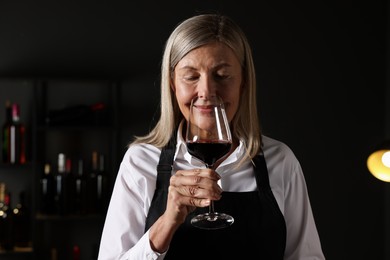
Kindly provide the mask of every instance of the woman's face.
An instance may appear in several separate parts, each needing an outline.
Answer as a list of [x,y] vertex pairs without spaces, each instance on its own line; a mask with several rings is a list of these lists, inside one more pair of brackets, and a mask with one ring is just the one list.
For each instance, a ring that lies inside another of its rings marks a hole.
[[242,85],[242,69],[237,58],[231,49],[222,43],[213,43],[202,46],[191,51],[179,61],[174,70],[174,76],[172,82],[172,88],[175,93],[179,107],[184,117],[188,120],[189,110],[191,100],[195,97],[206,99],[214,95],[220,96],[224,102],[227,115],[229,122],[232,120],[238,109]]

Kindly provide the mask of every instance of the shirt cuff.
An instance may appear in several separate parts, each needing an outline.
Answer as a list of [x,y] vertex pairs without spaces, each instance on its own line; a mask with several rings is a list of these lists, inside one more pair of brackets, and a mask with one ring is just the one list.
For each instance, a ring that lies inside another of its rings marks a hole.
[[155,251],[151,248],[151,245],[149,237],[149,229],[140,240],[146,240],[148,241],[143,241],[141,242],[142,244],[147,245],[145,249],[146,249],[146,256],[148,260],[160,260],[164,259],[165,256],[167,252],[166,250],[164,253],[160,253]]

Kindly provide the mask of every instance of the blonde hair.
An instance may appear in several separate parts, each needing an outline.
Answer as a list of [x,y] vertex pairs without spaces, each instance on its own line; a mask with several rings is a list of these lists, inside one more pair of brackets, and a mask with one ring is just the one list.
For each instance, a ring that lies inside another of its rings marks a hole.
[[173,72],[178,62],[188,53],[194,49],[207,44],[217,41],[225,44],[232,49],[238,58],[242,68],[243,76],[243,90],[241,94],[240,103],[238,110],[231,123],[232,131],[233,136],[243,141],[246,147],[249,158],[252,158],[261,151],[261,138],[259,118],[257,113],[256,92],[256,79],[251,48],[245,35],[238,25],[232,20],[225,16],[217,14],[201,14],[187,19],[180,23],[172,32],[166,43],[161,66],[161,97],[160,118],[153,129],[147,135],[136,137],[133,143],[148,143],[160,148],[164,147],[169,141],[183,118],[176,100],[175,95],[171,88],[170,84]]

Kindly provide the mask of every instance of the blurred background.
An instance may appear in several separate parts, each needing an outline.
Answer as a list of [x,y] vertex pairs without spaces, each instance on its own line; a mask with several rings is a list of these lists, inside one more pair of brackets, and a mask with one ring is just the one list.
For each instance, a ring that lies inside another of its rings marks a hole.
[[[110,175],[115,176],[127,144],[134,136],[146,134],[158,116],[159,108],[159,78],[161,57],[165,42],[173,28],[182,20],[195,14],[214,11],[229,15],[239,24],[247,35],[251,44],[257,70],[259,111],[263,130],[266,135],[281,140],[291,147],[300,161],[305,175],[313,210],[325,255],[329,260],[362,259],[390,260],[390,184],[374,178],[366,168],[366,159],[372,148],[390,136],[390,105],[388,37],[388,1],[251,1],[123,1],[22,1],[0,1],[0,107],[8,100],[21,103],[21,118],[26,127],[30,143],[26,142],[29,166],[20,168],[4,166],[0,168],[0,180],[16,191],[28,189],[30,207],[35,213],[39,207],[38,183],[42,173],[41,166],[48,157],[54,162],[61,145],[70,151],[69,143],[56,143],[58,130],[41,129],[48,111],[83,103],[88,105],[103,101],[109,105],[110,128],[106,138],[89,134],[90,128],[72,131],[73,142],[95,137],[86,144],[85,157],[95,148],[107,152]],[[63,220],[44,217],[37,221],[34,215],[32,243],[40,247],[41,259],[50,259],[52,248],[65,244],[70,248],[58,249],[60,259],[70,252],[75,244],[80,245],[82,259],[94,259],[103,221],[99,219]],[[2,252],[0,259],[30,259],[34,253]],[[75,229],[72,234],[67,234],[68,229],[55,230],[64,223]],[[79,228],[85,228],[84,222],[96,222],[95,226],[79,232]],[[56,235],[62,237],[56,246],[50,243]],[[76,238],[82,233],[94,234],[81,240]],[[0,108],[0,124],[5,123],[4,114]],[[20,184],[21,175],[28,176],[24,184]],[[101,147],[94,147],[95,143],[103,143]],[[85,240],[94,240],[84,246]],[[15,191],[14,202],[18,201]]]

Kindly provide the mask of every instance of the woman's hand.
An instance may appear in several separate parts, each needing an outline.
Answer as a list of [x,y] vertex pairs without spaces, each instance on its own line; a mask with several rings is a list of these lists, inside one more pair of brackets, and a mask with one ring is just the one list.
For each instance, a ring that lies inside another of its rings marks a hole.
[[206,169],[180,170],[171,176],[166,209],[164,213],[151,227],[149,237],[152,249],[158,252],[162,253],[166,251],[177,228],[184,222],[187,215],[198,207],[204,207],[209,206],[211,200],[219,200],[221,196],[222,191],[217,182],[221,177],[213,170],[208,168]]
[[222,190],[216,182],[221,178],[214,170],[206,168],[207,169],[179,170],[170,178],[170,183],[166,210],[165,214],[169,216],[171,220],[180,223],[180,224],[184,222],[186,216],[197,207],[205,207],[209,205],[211,200],[219,200],[221,196]]

